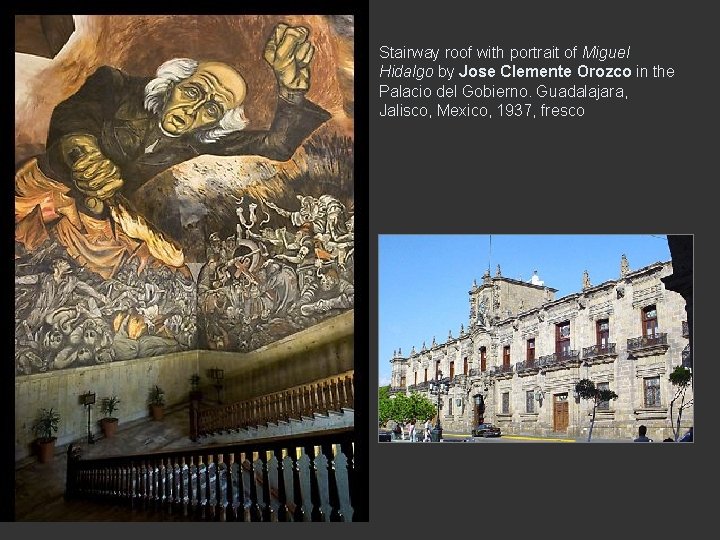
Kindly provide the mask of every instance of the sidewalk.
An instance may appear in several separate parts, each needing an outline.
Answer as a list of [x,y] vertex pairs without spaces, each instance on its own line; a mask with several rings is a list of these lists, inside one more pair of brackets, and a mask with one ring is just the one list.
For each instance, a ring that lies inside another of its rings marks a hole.
[[[540,442],[563,443],[587,443],[587,437],[585,436],[575,438],[558,435],[554,436],[544,436],[544,437],[532,435],[512,434],[507,434],[497,438],[510,442]],[[466,433],[461,433],[443,432],[443,437],[441,442],[473,442],[480,438],[475,438]],[[594,438],[589,442],[594,443],[632,443],[632,439],[608,439]],[[407,439],[401,440],[394,439],[390,442],[412,442]]]

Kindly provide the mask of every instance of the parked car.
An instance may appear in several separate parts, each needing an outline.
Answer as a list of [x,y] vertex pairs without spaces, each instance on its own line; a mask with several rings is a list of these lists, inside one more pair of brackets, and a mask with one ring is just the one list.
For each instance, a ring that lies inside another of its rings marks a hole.
[[379,442],[391,442],[392,438],[392,433],[390,430],[384,429],[379,429]]
[[478,426],[472,430],[472,437],[501,437],[501,432],[500,428],[488,423],[478,424]]

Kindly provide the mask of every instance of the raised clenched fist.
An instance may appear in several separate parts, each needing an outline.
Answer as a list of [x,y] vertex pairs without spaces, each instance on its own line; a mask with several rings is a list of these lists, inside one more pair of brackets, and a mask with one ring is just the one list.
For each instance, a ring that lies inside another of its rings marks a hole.
[[309,90],[310,80],[309,62],[311,62],[314,52],[314,47],[308,40],[309,30],[303,26],[292,27],[280,22],[275,28],[266,45],[264,52],[264,58],[270,64],[274,71],[281,89],[303,92]]

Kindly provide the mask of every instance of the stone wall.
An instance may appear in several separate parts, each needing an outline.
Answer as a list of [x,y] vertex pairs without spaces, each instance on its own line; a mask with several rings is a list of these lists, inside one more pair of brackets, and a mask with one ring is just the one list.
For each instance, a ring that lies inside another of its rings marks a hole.
[[[425,365],[429,367],[429,379],[434,378],[435,362],[440,359],[440,369],[447,376],[451,362],[455,363],[455,373],[462,373],[464,357],[468,358],[468,377],[454,381],[449,395],[455,400],[451,414],[447,397],[443,397],[442,420],[444,430],[468,433],[473,422],[473,395],[484,395],[486,409],[484,420],[499,424],[504,433],[546,436],[559,433],[572,437],[586,437],[590,424],[591,404],[573,398],[575,383],[586,377],[597,383],[605,383],[620,397],[610,402],[609,410],[597,412],[592,438],[633,439],[640,424],[647,425],[650,438],[660,440],[672,436],[668,409],[675,390],[667,379],[674,368],[682,364],[683,351],[690,341],[682,332],[686,318],[685,303],[680,294],[665,289],[661,280],[672,273],[671,263],[656,263],[622,277],[543,304],[518,316],[507,318],[485,328],[478,328],[460,337],[410,355],[393,359],[393,381],[397,381],[403,373],[409,386],[414,382],[414,373],[418,372],[418,383],[423,381]],[[630,347],[628,341],[642,336],[642,309],[656,305],[659,334],[666,334],[666,342],[656,346]],[[561,363],[556,355],[556,325],[570,321],[570,347],[577,355]],[[597,342],[597,321],[609,320],[609,341],[615,348],[612,354],[599,354],[591,349]],[[647,407],[644,402],[645,379],[659,377],[661,407]],[[553,404],[557,399],[567,399],[568,428],[558,432],[554,423]],[[526,365],[528,339],[535,339],[535,366]],[[681,432],[693,424],[693,407],[684,410]],[[487,371],[480,372],[480,347],[487,349]],[[510,347],[510,370],[502,371],[504,347]],[[527,392],[542,392],[542,401],[534,400],[528,412]],[[504,392],[509,394],[508,413],[502,411]],[[687,400],[693,399],[689,390]]]
[[156,384],[164,390],[167,407],[187,403],[191,374],[201,374],[201,386],[209,402],[217,396],[207,375],[207,369],[217,367],[225,370],[224,388],[221,398],[224,402],[238,401],[354,370],[354,313],[349,312],[248,354],[211,351],[193,351],[118,362],[102,365],[15,377],[15,460],[29,456],[34,435],[32,425],[40,409],[53,407],[61,416],[58,444],[65,444],[87,436],[87,411],[79,402],[79,396],[88,391],[96,393],[97,404],[92,409],[91,428],[94,434],[100,432],[96,422],[101,418],[100,403],[103,397],[117,395],[121,401],[116,415],[121,423],[150,416],[147,401],[150,389]]
[[96,401],[91,414],[91,429],[95,435],[99,432],[97,422],[101,418],[100,405],[102,398],[116,395],[120,400],[119,409],[115,414],[120,424],[149,416],[147,400],[150,389],[156,384],[164,390],[167,406],[173,406],[187,400],[190,375],[198,370],[198,351],[193,351],[118,362],[110,364],[15,377],[15,453],[16,461],[31,454],[31,444],[35,437],[31,427],[41,408],[53,408],[61,415],[57,444],[65,444],[87,436],[87,413],[85,407],[79,404],[79,396],[89,391],[96,393]]

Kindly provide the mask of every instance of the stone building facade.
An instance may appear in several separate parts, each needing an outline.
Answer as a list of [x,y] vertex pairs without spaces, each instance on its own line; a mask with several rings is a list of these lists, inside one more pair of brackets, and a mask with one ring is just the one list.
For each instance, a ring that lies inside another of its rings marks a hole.
[[[639,424],[647,425],[649,437],[657,441],[672,436],[670,407],[675,391],[669,380],[669,374],[689,356],[689,336],[684,299],[680,294],[667,290],[662,280],[673,273],[671,262],[659,262],[632,272],[623,255],[618,279],[595,285],[591,285],[589,274],[585,272],[581,291],[555,300],[556,290],[545,286],[536,273],[529,282],[505,278],[498,265],[495,277],[486,272],[480,285],[474,284],[469,292],[470,314],[467,329],[463,324],[456,338],[450,333],[446,342],[425,344],[406,355],[396,350],[392,359],[391,392],[423,392],[436,404],[438,398],[430,394],[430,382],[438,378],[450,378],[449,393],[441,396],[440,419],[444,431],[470,433],[472,426],[482,421],[495,423],[506,434],[584,437],[590,426],[592,403],[575,396],[575,384],[582,379],[591,379],[598,387],[613,390],[619,397],[598,407],[592,438],[628,440],[636,436]],[[682,431],[693,424],[693,406],[683,410]]]

